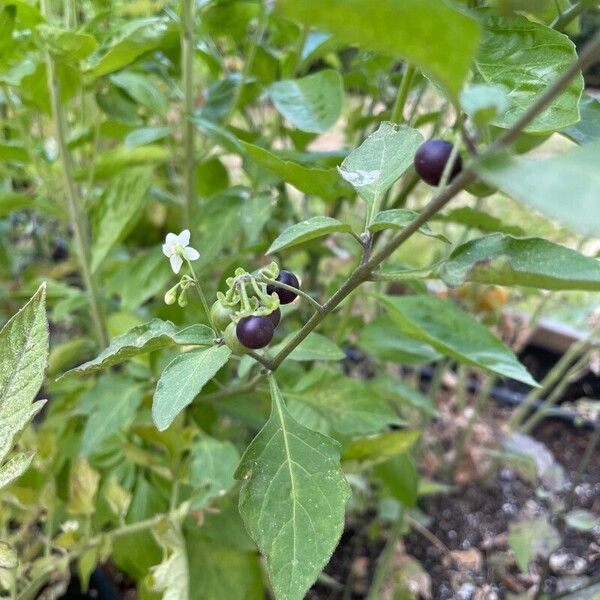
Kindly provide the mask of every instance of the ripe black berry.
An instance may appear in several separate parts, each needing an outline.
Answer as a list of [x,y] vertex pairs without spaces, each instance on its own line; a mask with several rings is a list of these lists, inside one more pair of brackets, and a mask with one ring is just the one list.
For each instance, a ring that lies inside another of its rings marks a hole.
[[66,242],[62,239],[58,239],[55,243],[52,252],[52,259],[56,262],[67,259],[68,258],[69,252],[68,246]]
[[[416,171],[423,180],[431,185],[435,186],[439,185],[447,162],[454,146],[449,142],[439,139],[432,139],[423,143],[418,149],[415,155],[414,164]],[[457,155],[449,178],[450,181],[462,170],[462,160],[460,155]]]
[[[276,291],[281,304],[288,304],[296,300],[297,294],[287,289],[279,288],[275,285],[269,285],[267,288],[267,293],[271,294]],[[295,288],[299,288],[300,284],[298,279],[292,272],[282,270],[276,280],[284,284],[291,286]]]
[[278,308],[272,312],[268,315],[266,315],[270,318],[274,328],[276,328],[279,324],[281,320],[281,310]]
[[251,316],[241,319],[238,323],[236,329],[236,334],[238,339],[245,347],[253,349],[259,349],[268,345],[272,339],[275,328],[270,316]]

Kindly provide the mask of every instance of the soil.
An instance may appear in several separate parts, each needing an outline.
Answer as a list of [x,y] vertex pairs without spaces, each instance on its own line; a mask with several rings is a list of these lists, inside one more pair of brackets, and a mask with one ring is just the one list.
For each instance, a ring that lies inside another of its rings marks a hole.
[[[525,593],[531,588],[536,588],[542,568],[540,564],[534,564],[527,575],[520,575],[507,544],[507,534],[510,524],[516,522],[522,513],[548,514],[548,508],[532,483],[522,479],[513,468],[500,466],[489,477],[475,480],[454,489],[450,494],[433,497],[420,507],[429,518],[427,529],[441,543],[435,544],[415,528],[404,537],[404,546],[398,550],[418,560],[430,579],[430,600],[503,600],[509,594]],[[309,596],[310,600],[358,600],[366,597],[368,582],[383,546],[381,540],[372,540],[368,534],[368,515],[364,515],[366,522],[361,526],[349,524],[339,546],[325,571],[334,581],[350,583],[351,593],[330,583],[315,585]],[[575,474],[591,434],[590,430],[578,430],[566,422],[549,420],[542,423],[532,435],[535,439],[545,444],[568,474]],[[571,561],[585,559],[585,566],[578,577],[597,577],[600,573],[600,535],[566,529],[563,533],[563,542],[554,555],[568,555]],[[584,508],[600,514],[600,451],[596,451],[575,491],[574,508]],[[553,594],[569,581],[568,575],[551,573],[545,577],[544,590]],[[496,408],[489,417],[492,421],[505,419],[505,411]]]

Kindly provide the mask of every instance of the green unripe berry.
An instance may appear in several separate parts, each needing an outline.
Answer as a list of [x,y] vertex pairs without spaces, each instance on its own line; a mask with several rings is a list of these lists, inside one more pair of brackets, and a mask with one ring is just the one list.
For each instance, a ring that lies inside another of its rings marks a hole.
[[218,299],[212,306],[210,312],[211,321],[219,331],[224,331],[232,322],[232,318],[235,313],[234,309],[230,307],[224,306]]
[[247,349],[239,340],[237,336],[236,329],[236,325],[231,321],[224,331],[224,342],[230,349],[234,354],[240,355],[246,353]]

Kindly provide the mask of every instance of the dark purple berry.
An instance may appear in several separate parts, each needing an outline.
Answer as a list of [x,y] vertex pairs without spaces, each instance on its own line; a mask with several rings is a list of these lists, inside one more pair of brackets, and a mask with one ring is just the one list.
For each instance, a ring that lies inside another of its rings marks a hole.
[[[297,294],[289,290],[277,287],[276,285],[267,285],[267,293],[271,294],[276,291],[281,304],[288,304],[296,300]],[[300,285],[298,278],[292,272],[282,270],[276,280],[282,283],[299,289]]]
[[270,318],[274,328],[276,328],[279,324],[281,320],[281,310],[278,308],[272,312],[268,315],[266,315]]
[[244,318],[239,321],[236,327],[236,334],[238,339],[245,347],[253,349],[259,349],[265,347],[271,342],[275,328],[270,316],[250,316]]
[[[449,142],[439,139],[432,139],[423,143],[418,149],[415,155],[414,164],[416,170],[418,174],[423,180],[431,185],[435,186],[439,185],[447,162],[454,146]],[[455,158],[453,167],[448,180],[452,180],[462,169],[462,160],[459,154]]]

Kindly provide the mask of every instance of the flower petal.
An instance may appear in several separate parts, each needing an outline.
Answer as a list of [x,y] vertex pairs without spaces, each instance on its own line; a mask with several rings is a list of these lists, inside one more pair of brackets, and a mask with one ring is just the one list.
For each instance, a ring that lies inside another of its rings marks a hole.
[[162,247],[163,254],[168,257],[172,256],[174,252],[173,246],[169,244],[163,244]]
[[172,269],[175,274],[178,274],[180,270],[183,263],[183,261],[182,257],[178,254],[174,254],[170,257],[170,261],[171,267]]
[[181,246],[185,247],[189,245],[190,241],[190,232],[187,228],[179,234],[178,238],[178,242]]
[[168,233],[165,240],[166,244],[166,245],[173,246],[177,245],[179,243],[179,239],[177,235],[173,233]]
[[193,261],[197,260],[200,256],[200,253],[195,249],[191,247],[186,247],[184,250],[185,256],[186,256],[188,260]]

